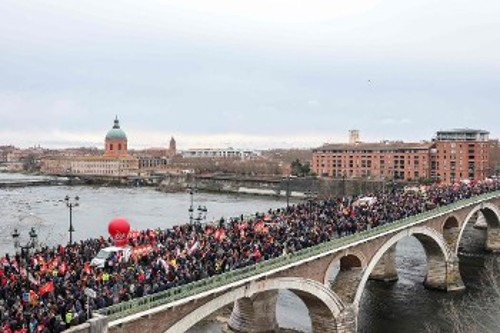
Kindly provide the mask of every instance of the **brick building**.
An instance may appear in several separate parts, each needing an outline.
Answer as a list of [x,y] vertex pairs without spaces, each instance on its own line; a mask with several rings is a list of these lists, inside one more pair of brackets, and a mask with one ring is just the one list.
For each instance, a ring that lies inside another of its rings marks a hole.
[[481,130],[463,129],[453,129],[455,130],[438,131],[433,141],[434,145],[432,150],[431,167],[431,178],[440,180],[445,183],[453,183],[457,181],[466,179],[471,180],[482,180],[489,176],[489,161],[490,143],[488,138],[489,132]]
[[382,142],[383,143],[330,144],[313,150],[312,170],[317,174],[324,177],[326,176],[338,178],[343,177],[353,178],[368,177],[375,179],[412,179],[427,178],[429,175],[429,164],[431,143]]
[[445,131],[438,131],[432,141],[417,143],[394,142],[368,143],[363,143],[356,139],[347,144],[328,144],[313,150],[313,155],[311,169],[318,175],[322,177],[346,178],[364,178],[394,180],[412,180],[429,179],[438,180],[444,183],[451,183],[461,180],[482,180],[489,175],[489,149],[488,132],[480,130],[462,129]]

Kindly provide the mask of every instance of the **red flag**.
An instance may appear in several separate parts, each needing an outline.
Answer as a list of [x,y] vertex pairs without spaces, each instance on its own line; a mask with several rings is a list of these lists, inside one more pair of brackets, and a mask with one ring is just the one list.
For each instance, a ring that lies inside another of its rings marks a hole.
[[45,284],[39,289],[39,295],[44,295],[46,293],[55,291],[54,290],[54,285],[52,281],[50,281]]

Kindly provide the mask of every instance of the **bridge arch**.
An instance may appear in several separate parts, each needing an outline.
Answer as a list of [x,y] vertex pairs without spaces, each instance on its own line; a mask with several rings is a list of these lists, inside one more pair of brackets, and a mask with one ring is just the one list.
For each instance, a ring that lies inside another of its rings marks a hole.
[[439,232],[434,229],[427,227],[412,227],[396,234],[386,241],[377,251],[363,272],[361,279],[357,287],[353,303],[357,310],[361,297],[371,273],[387,251],[399,241],[404,238],[409,236],[413,236],[419,240],[423,247],[427,257],[427,270],[426,285],[439,289],[446,288],[447,278],[447,264],[450,259],[450,251],[444,239]]
[[352,250],[348,250],[343,252],[336,255],[330,262],[323,274],[324,278],[324,284],[329,285],[335,278],[339,273],[344,271],[348,271],[352,269],[365,268],[367,264],[367,260],[365,256],[361,251]]
[[448,216],[447,217],[444,221],[442,227],[443,233],[446,229],[447,230],[455,228],[459,228],[460,226],[459,218],[456,215],[452,214]]
[[[323,319],[316,324],[325,324],[333,333],[337,324],[336,319],[345,308],[344,304],[339,297],[321,283],[313,280],[298,278],[276,278],[267,280],[255,281],[227,292],[213,299],[202,305],[178,321],[164,332],[167,333],[177,333],[186,331],[198,322],[222,308],[239,300],[247,300],[261,293],[282,289],[287,289],[292,291],[303,300],[309,310],[311,317],[315,317],[316,314]],[[324,330],[323,327],[315,329],[313,325],[313,332],[329,332],[329,330]],[[315,306],[312,309],[311,306],[313,298]],[[243,306],[247,302],[242,302]]]
[[500,242],[500,209],[494,204],[490,202],[486,202],[478,205],[473,208],[466,217],[463,222],[453,245],[454,254],[457,255],[458,253],[460,242],[462,238],[465,228],[471,219],[476,213],[481,212],[485,218],[487,225],[487,242],[486,247],[487,249],[496,250],[500,245],[496,243]]
[[441,229],[443,236],[444,239],[450,248],[454,248],[455,243],[458,237],[460,230],[460,219],[456,215],[452,214],[448,216],[447,216],[442,225]]
[[355,286],[357,286],[357,281],[360,281],[362,274],[367,262],[365,255],[360,251],[346,250],[334,257],[323,274],[324,285],[330,288],[344,303],[348,304],[352,303],[355,292]]

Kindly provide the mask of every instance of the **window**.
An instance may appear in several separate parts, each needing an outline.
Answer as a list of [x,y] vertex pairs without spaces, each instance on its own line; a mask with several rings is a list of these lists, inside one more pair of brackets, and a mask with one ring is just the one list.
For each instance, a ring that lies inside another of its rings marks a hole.
[[112,151],[113,149],[113,144],[110,144],[109,148],[110,147],[109,149]]

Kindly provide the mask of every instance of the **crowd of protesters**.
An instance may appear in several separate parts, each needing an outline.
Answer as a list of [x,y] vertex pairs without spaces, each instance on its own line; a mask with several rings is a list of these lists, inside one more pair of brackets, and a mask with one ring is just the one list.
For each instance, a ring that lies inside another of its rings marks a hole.
[[[369,202],[362,201],[358,195],[297,204],[247,217],[242,216],[209,223],[184,224],[167,229],[145,230],[130,234],[129,245],[135,249],[148,246],[144,252],[135,251],[127,262],[116,255],[110,257],[103,268],[91,267],[90,262],[100,249],[112,245],[112,239],[91,239],[64,246],[44,247],[27,256],[23,254],[6,255],[0,259],[0,332],[59,332],[87,320],[87,306],[95,310],[135,298],[151,294],[207,277],[254,264],[262,260],[277,257],[343,236],[372,228],[440,206],[476,195],[500,189],[500,180],[478,183],[464,183],[447,186],[433,185],[407,191],[401,189],[365,194],[371,198]],[[97,293],[97,298],[87,300],[84,289],[89,287]]]

